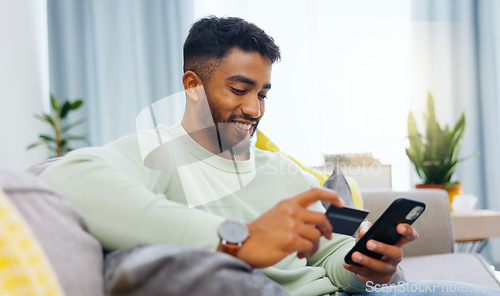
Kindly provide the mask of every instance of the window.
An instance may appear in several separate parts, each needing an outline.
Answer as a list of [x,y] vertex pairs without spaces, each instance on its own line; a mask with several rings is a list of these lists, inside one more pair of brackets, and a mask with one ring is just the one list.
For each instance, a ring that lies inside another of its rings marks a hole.
[[410,189],[410,165],[405,154],[407,118],[410,99],[410,49],[410,0],[359,1],[308,1],[304,0],[286,1],[268,1],[262,0],[239,2],[227,0],[209,1],[195,0],[195,19],[211,14],[219,16],[238,16],[256,24],[273,37],[282,50],[282,61],[274,66],[272,77],[273,88],[269,93],[266,105],[266,113],[259,128],[272,139],[279,147],[305,164],[314,166],[323,164],[323,154],[372,152],[374,157],[380,159],[382,163],[392,165],[393,188],[397,190]]

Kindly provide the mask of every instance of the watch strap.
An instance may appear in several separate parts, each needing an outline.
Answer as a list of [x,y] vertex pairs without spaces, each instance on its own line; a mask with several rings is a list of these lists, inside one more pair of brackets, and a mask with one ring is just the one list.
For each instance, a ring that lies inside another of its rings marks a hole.
[[221,242],[220,251],[233,256],[236,256],[242,245],[242,243],[236,244],[226,242],[228,241],[222,240]]

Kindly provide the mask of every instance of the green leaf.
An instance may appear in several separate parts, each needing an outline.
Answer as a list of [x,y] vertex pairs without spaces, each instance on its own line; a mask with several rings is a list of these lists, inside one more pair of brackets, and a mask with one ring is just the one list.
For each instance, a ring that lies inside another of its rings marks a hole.
[[421,164],[424,157],[425,148],[423,143],[422,138],[418,131],[414,117],[412,113],[413,112],[409,112],[408,119],[408,136],[410,144],[410,148],[406,150],[406,154],[407,154],[410,160],[414,165],[418,175],[423,179],[423,170]]
[[40,120],[48,123],[53,127],[55,128],[55,124],[53,119],[49,114],[43,113],[41,114],[43,115],[38,114],[34,114],[34,117]]
[[42,144],[42,142],[37,142],[35,143],[34,143],[26,147],[28,148],[25,149],[29,150],[38,146]]
[[84,136],[70,136],[65,138],[67,140],[86,140],[86,137]]
[[423,178],[422,169],[420,165],[420,162],[415,160],[409,149],[406,149],[406,153],[410,160],[414,165],[417,173],[422,180]]
[[54,110],[56,114],[59,113],[59,107],[60,109],[59,103],[57,99],[54,95],[51,94],[50,97],[52,109]]
[[52,155],[57,156],[73,150],[68,146],[74,141],[82,141],[90,145],[90,143],[85,136],[68,136],[63,133],[85,122],[83,119],[66,125],[64,125],[64,119],[68,117],[71,110],[75,110],[81,107],[84,102],[82,99],[78,99],[73,102],[67,100],[62,103],[53,95],[51,93],[50,97],[51,111],[48,115],[47,113],[34,114],[34,117],[41,121],[46,122],[52,127],[52,134],[40,134],[39,139],[41,140],[28,146],[27,149],[31,149],[40,145],[46,145]]
[[73,128],[84,123],[86,121],[83,119],[81,119],[73,123],[67,125],[62,128],[62,131],[63,133],[68,131]]
[[61,107],[60,115],[59,115],[61,119],[64,119],[67,115],[71,108],[71,105],[67,100],[63,105],[62,109]]
[[81,99],[79,99],[77,100],[72,103],[71,104],[71,109],[74,110],[78,109],[83,103],[83,100]]
[[40,138],[45,141],[52,142],[54,142],[55,144],[56,140],[55,139],[48,135],[42,134],[40,134],[39,137]]
[[45,117],[39,114],[33,114],[34,117],[42,121],[46,122],[46,121]]
[[458,181],[454,181],[456,182],[449,182],[445,184],[443,184],[443,189],[447,189],[459,184],[461,183]]

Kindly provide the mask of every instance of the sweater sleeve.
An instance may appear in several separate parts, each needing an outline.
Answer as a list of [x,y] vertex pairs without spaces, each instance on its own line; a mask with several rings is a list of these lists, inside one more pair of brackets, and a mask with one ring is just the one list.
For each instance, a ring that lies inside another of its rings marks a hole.
[[151,170],[144,166],[135,135],[130,135],[105,146],[80,149],[69,154],[42,174],[41,178],[59,192],[78,208],[87,220],[91,233],[98,238],[105,248],[112,249],[129,247],[142,243],[173,243],[192,246],[215,251],[219,242],[216,230],[225,218],[169,200],[162,189],[168,181],[170,172],[166,170]]
[[367,287],[359,280],[355,274],[347,270],[343,267],[344,257],[355,244],[354,238],[348,236],[336,234],[334,232],[332,240],[328,240],[322,237],[320,240],[320,247],[316,254],[310,258],[308,258],[308,265],[315,266],[319,266],[324,268],[327,275],[334,285],[343,291],[345,291],[352,294],[365,293]]

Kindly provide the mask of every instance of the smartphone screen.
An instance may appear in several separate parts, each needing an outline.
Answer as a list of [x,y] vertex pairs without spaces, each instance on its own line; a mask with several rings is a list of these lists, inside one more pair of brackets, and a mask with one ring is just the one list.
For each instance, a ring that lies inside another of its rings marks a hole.
[[353,265],[360,265],[353,261],[351,257],[354,252],[358,251],[368,256],[379,260],[383,255],[371,251],[366,248],[367,241],[371,239],[388,244],[394,245],[401,237],[396,228],[398,224],[403,223],[412,224],[418,219],[425,209],[425,203],[418,201],[402,197],[400,197],[395,200],[390,205],[365,234],[354,246],[345,257],[345,263]]

